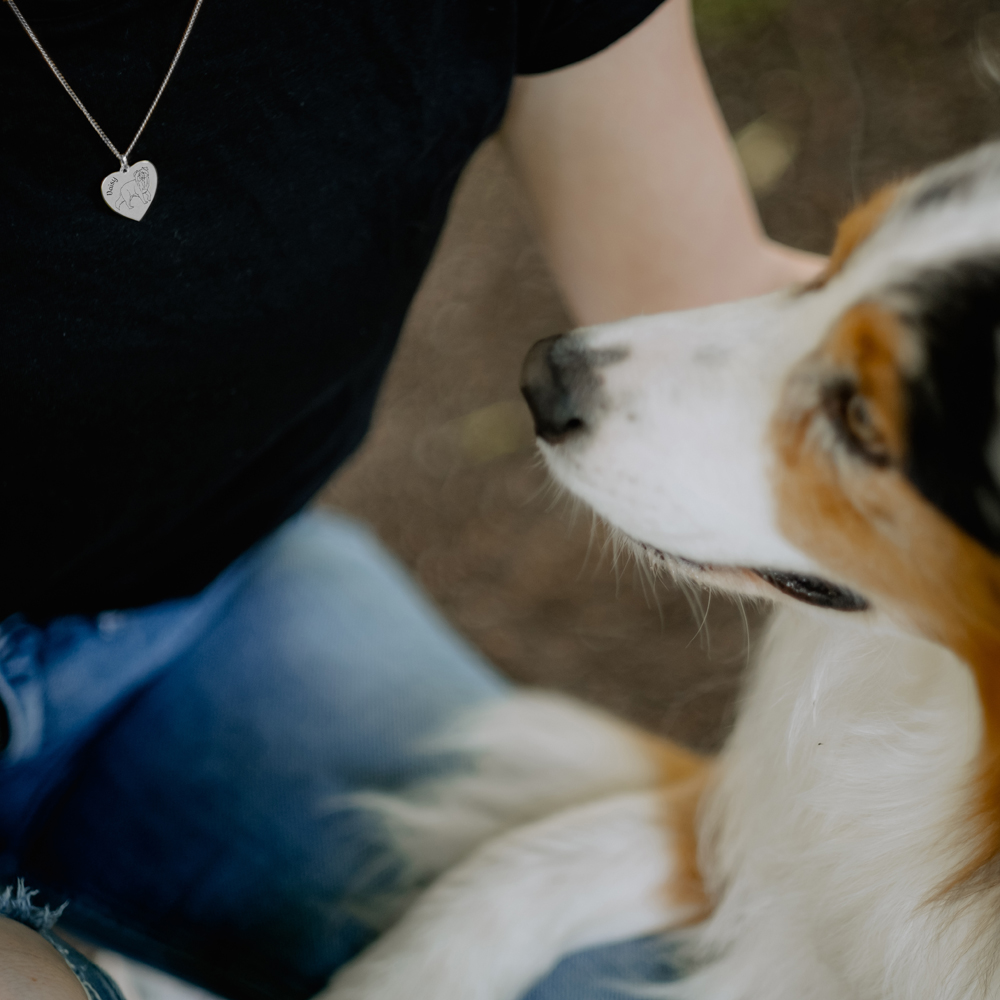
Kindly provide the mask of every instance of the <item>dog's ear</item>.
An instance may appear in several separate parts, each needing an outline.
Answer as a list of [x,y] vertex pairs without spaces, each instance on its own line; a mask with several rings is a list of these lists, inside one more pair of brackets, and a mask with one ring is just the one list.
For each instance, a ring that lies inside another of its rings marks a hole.
[[900,190],[900,183],[892,183],[881,188],[871,197],[848,214],[841,222],[838,228],[837,237],[827,265],[821,273],[806,286],[807,291],[820,289],[844,268],[849,258],[868,238],[877,229],[884,217],[896,200]]
[[956,264],[927,273],[909,285],[906,297],[915,303],[909,321],[922,341],[924,360],[909,386],[909,441],[906,474],[919,492],[959,527],[991,551],[1000,555],[1000,407],[998,403],[998,338],[1000,334],[1000,255]]

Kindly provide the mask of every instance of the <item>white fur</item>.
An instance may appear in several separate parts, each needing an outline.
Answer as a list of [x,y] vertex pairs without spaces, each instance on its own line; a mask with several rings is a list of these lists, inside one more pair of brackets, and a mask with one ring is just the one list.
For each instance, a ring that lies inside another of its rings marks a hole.
[[567,953],[599,943],[625,939],[655,931],[694,916],[693,906],[671,906],[663,889],[674,868],[670,839],[663,824],[669,806],[661,793],[647,791],[609,797],[518,828],[487,843],[434,884],[389,932],[335,976],[323,1000],[515,1000]]
[[464,715],[426,746],[427,751],[452,755],[466,764],[397,794],[371,794],[352,796],[353,803],[378,811],[393,836],[398,849],[411,868],[406,881],[419,883],[444,871],[486,840],[509,829],[584,802],[625,791],[654,787],[660,775],[642,739],[632,728],[605,713],[555,693],[522,691]]
[[785,291],[752,300],[662,316],[642,317],[598,328],[576,335],[594,351],[624,349],[625,359],[601,366],[604,406],[599,420],[588,434],[556,446],[541,444],[551,471],[563,484],[633,538],[698,562],[769,566],[815,574],[817,565],[787,543],[776,529],[768,481],[765,439],[778,394],[792,364],[817,345],[823,328],[800,321],[809,304]]
[[781,609],[772,625],[736,728],[720,760],[720,781],[708,804],[702,837],[706,875],[719,901],[713,917],[691,935],[691,955],[703,968],[663,996],[718,1000],[849,1000],[860,997],[956,999],[999,995],[993,967],[1000,942],[996,890],[961,900],[928,902],[976,847],[963,838],[973,763],[980,739],[981,715],[969,670],[944,649],[867,621],[805,610]]
[[472,767],[432,778],[401,795],[366,795],[354,800],[380,813],[411,868],[410,881],[446,872],[381,939],[335,977],[323,1000],[513,1000],[566,953],[580,947],[657,930],[690,917],[690,908],[668,908],[662,888],[674,866],[665,821],[669,807],[654,788],[661,776],[652,755],[650,740],[612,717],[555,693],[521,692],[471,712],[427,748],[460,754]]

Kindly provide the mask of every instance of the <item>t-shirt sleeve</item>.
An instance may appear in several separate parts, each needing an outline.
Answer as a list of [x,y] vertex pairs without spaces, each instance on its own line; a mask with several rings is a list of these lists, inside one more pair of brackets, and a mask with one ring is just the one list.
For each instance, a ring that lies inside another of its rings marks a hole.
[[637,26],[661,4],[664,0],[520,0],[518,7],[518,48],[517,73],[524,74],[547,72],[582,60],[604,49]]

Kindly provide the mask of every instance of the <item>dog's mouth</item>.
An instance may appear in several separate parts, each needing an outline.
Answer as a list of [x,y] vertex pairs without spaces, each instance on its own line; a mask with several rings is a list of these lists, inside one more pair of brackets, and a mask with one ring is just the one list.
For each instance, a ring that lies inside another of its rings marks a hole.
[[751,569],[752,572],[783,594],[808,604],[840,611],[853,612],[870,610],[870,604],[863,596],[849,589],[832,583],[821,578],[765,569]]
[[645,543],[639,543],[642,549],[653,559],[675,567],[696,579],[709,583],[715,578],[724,583],[727,578],[753,576],[788,597],[818,607],[847,612],[858,612],[870,610],[870,603],[863,596],[849,589],[817,577],[775,570],[749,567],[724,567],[697,562],[675,554],[669,554]]

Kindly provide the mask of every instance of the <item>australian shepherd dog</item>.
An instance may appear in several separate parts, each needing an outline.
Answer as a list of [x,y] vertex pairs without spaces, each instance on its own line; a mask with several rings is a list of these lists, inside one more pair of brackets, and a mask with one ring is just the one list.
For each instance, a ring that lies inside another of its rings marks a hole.
[[466,772],[427,783],[404,799],[373,800],[414,866],[441,873],[378,942],[335,977],[326,996],[340,1000],[516,1000],[565,954],[588,946],[666,930],[681,942],[685,976],[641,995],[698,1000],[966,1000],[1000,995],[1000,148],[994,144],[885,189],[845,220],[825,273],[808,285],[741,302],[602,325],[540,342],[525,361],[523,384],[546,462],[557,482],[588,504],[654,564],[713,588],[774,599],[779,606],[755,655],[732,734],[717,757],[701,757],[559,696],[526,692],[492,705],[448,737],[476,761]]

